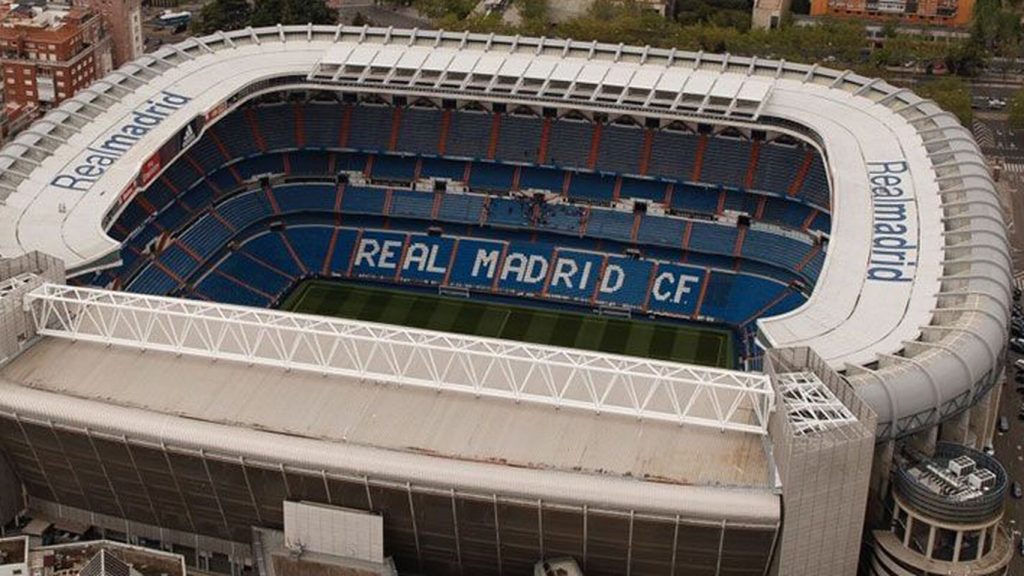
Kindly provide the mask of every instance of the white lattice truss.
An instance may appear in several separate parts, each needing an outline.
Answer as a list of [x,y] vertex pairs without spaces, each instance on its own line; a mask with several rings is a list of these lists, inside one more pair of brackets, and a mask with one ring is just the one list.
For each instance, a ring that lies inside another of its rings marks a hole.
[[0,281],[0,299],[5,298],[19,288],[33,281],[38,276],[32,273],[23,273],[4,280]]
[[774,406],[774,393],[765,375],[687,365],[354,321],[326,318],[220,304],[59,285],[46,284],[26,295],[25,305],[42,335],[344,376],[385,384],[405,385],[544,405],[765,435],[769,415]]
[[856,417],[844,403],[812,372],[777,373],[776,378],[781,398],[785,405],[788,419],[796,435],[804,435],[823,432],[845,424],[856,422]]

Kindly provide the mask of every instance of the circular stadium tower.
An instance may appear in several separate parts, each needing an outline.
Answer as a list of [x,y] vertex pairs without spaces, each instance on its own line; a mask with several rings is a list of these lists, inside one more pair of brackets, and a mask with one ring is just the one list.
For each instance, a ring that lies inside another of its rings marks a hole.
[[[980,447],[992,433],[1009,311],[1010,260],[1001,208],[978,148],[955,118],[909,91],[851,73],[779,61],[574,41],[394,29],[298,26],[224,32],[166,47],[127,65],[55,108],[0,151],[0,359],[0,441],[30,511],[82,520],[144,538],[174,537],[243,564],[263,549],[251,527],[280,531],[293,505],[331,505],[382,518],[382,549],[403,571],[520,573],[542,558],[570,556],[589,574],[849,574],[856,567],[863,524],[883,525],[889,473],[903,444],[930,455],[940,440]],[[824,509],[836,510],[830,531],[818,529]]]
[[910,573],[930,575],[947,574],[1005,574],[1013,553],[1012,538],[1001,525],[1008,482],[1007,475],[1001,464],[992,457],[957,444],[939,443],[932,456],[914,455],[902,460],[895,473],[891,496],[891,530],[876,532],[872,563],[873,574],[885,575]]

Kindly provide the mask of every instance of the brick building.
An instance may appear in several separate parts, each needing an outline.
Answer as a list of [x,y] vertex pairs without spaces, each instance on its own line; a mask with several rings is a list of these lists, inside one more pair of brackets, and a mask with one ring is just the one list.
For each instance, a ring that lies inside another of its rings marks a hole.
[[37,104],[44,109],[63,101],[108,72],[112,68],[111,42],[99,13],[87,7],[51,5],[41,7],[8,4],[0,6],[0,66],[3,70],[5,103]]
[[144,41],[142,27],[142,17],[141,0],[86,0],[86,4],[90,6],[102,15],[111,39],[114,66],[118,67],[142,55],[144,51]]
[[815,16],[831,15],[838,16],[852,16],[871,19],[882,18],[897,18],[906,23],[928,25],[965,26],[972,21],[975,0],[812,0],[810,15]]

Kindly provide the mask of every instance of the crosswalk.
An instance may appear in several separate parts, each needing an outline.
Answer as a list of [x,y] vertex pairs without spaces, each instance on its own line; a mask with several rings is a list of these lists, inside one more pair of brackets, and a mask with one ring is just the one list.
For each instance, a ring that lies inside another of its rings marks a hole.
[[1003,166],[1003,170],[1006,172],[1016,174],[1024,174],[1024,163],[1005,163]]
[[982,121],[978,119],[974,119],[972,122],[972,131],[975,139],[982,148],[991,148],[995,147],[996,141],[992,128]]
[[1024,271],[1019,271],[1014,274],[1014,285],[1015,287],[1024,291]]

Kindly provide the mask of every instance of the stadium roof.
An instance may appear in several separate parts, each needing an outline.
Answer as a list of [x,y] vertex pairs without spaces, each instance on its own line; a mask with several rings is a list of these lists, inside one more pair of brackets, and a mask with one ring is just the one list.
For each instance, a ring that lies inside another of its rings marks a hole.
[[425,485],[455,485],[484,494],[499,493],[556,502],[600,502],[612,509],[632,509],[672,515],[685,511],[688,519],[772,525],[778,521],[779,503],[763,436],[698,427],[681,428],[675,424],[573,410],[555,411],[552,407],[397,386],[233,362],[211,362],[208,358],[129,349],[47,337],[0,370],[0,404],[23,420],[72,422],[91,431],[218,454],[356,476],[369,475],[404,482],[412,478]]
[[[103,232],[107,216],[160,145],[195,117],[221,113],[229,97],[297,85],[358,92],[410,94],[580,108],[635,115],[770,127],[811,141],[823,151],[832,185],[832,229],[827,259],[812,297],[801,309],[759,323],[763,341],[772,346],[808,345],[848,377],[879,415],[883,436],[908,432],[934,423],[972,404],[991,383],[1006,333],[1011,268],[1001,209],[979,150],[955,118],[908,91],[855,74],[778,61],[585,42],[395,29],[297,26],[220,33],[165,47],[124,67],[58,107],[0,151],[0,256],[39,250],[64,258],[73,272],[116,259],[117,244]],[[88,165],[89,148],[104,144],[156,103],[164,118],[100,171]]]

